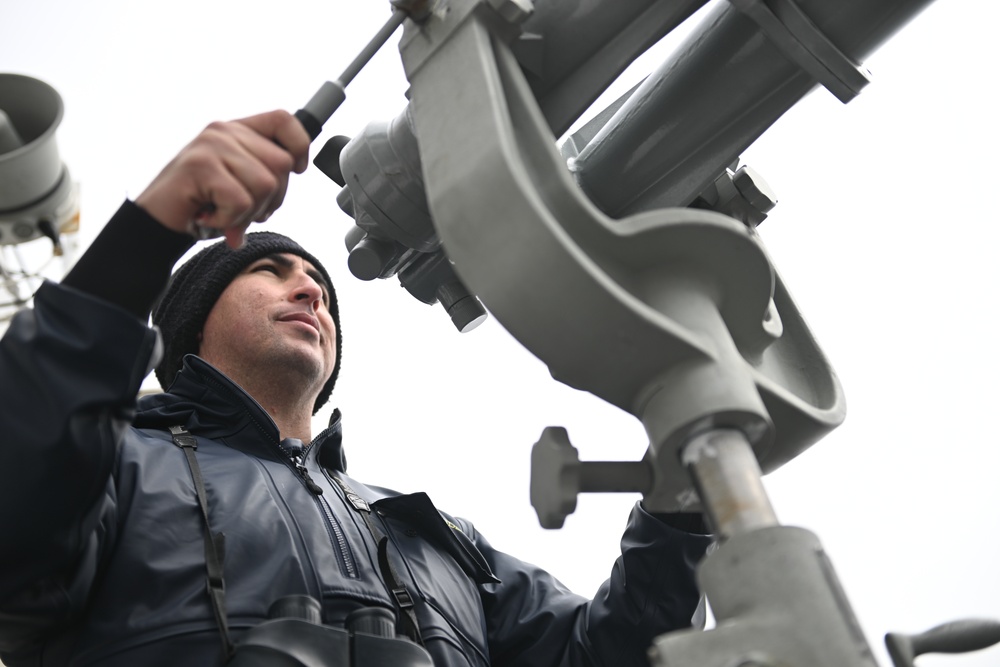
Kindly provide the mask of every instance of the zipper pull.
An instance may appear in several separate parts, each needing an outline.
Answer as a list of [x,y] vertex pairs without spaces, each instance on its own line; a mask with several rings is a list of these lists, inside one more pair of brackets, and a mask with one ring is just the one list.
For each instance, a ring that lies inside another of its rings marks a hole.
[[292,462],[298,472],[303,479],[308,490],[315,495],[321,495],[323,492],[323,488],[316,484],[303,464],[303,456],[305,447],[301,440],[294,438],[286,438],[280,444],[281,448],[288,452]]
[[323,488],[316,484],[309,474],[306,468],[299,463],[295,463],[309,491],[316,495],[323,495]]

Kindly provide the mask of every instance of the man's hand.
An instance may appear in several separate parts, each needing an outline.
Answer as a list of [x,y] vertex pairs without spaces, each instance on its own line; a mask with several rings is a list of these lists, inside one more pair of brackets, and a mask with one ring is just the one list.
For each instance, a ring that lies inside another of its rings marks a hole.
[[242,246],[244,233],[251,222],[263,222],[282,204],[291,172],[302,173],[308,165],[309,137],[299,121],[288,112],[279,110],[234,121],[211,123],[167,165],[134,202],[166,227],[178,232],[198,234],[203,231],[223,234],[230,246],[236,248]]

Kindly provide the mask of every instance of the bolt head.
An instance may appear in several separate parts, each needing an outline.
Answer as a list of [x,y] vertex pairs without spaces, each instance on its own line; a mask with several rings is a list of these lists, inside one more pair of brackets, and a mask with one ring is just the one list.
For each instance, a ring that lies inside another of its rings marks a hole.
[[777,202],[776,194],[759,174],[747,166],[743,166],[733,175],[733,183],[739,192],[754,208],[762,213],[766,213],[773,209]]

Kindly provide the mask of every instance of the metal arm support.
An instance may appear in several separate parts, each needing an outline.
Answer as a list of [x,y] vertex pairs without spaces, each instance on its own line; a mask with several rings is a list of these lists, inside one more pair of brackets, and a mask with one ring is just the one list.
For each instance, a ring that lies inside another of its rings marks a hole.
[[[770,466],[791,457],[838,423],[844,412],[839,386],[783,289],[753,230],[719,214],[689,210],[656,211],[612,222],[590,204],[566,172],[552,136],[512,55],[472,10],[459,22],[404,37],[402,51],[411,83],[411,113],[420,149],[430,215],[456,270],[514,336],[547,364],[556,379],[594,394],[636,415],[645,426],[651,440],[644,462],[600,468],[579,463],[564,431],[551,428],[532,457],[544,469],[547,458],[560,475],[548,481],[557,518],[572,510],[577,490],[642,490],[646,507],[654,511],[672,510],[690,494],[689,466],[713,524],[729,540],[702,570],[704,588],[725,619],[755,600],[763,613],[730,633],[736,642],[732,651],[713,640],[711,654],[724,661],[672,660],[670,664],[732,665],[750,636],[767,634],[774,647],[769,656],[807,658],[790,664],[873,666],[867,647],[840,595],[811,534],[777,526],[761,486],[757,459]],[[785,622],[796,611],[812,621],[807,648],[797,654],[785,650]],[[752,561],[759,569],[755,586],[729,586],[732,571]],[[658,645],[659,656],[683,649]],[[796,576],[790,585],[781,566],[788,566]],[[701,634],[687,646],[702,646]],[[751,540],[749,559],[742,544]]]
[[[719,214],[690,210],[660,210],[611,220],[579,191],[555,147],[549,124],[509,47],[514,32],[502,16],[525,17],[522,11],[505,11],[505,0],[454,0],[419,29],[410,25],[400,47],[411,85],[411,135],[416,140],[431,232],[464,283],[480,294],[500,321],[564,383],[590,392],[634,414],[645,426],[651,442],[642,462],[580,463],[564,429],[547,429],[533,454],[533,468],[550,469],[549,492],[536,502],[536,479],[532,480],[533,504],[549,507],[559,522],[574,508],[577,491],[639,491],[652,512],[676,509],[697,493],[722,544],[699,568],[700,585],[712,602],[718,626],[711,632],[674,633],[658,639],[650,655],[656,665],[874,667],[874,659],[819,541],[807,531],[779,526],[761,483],[760,475],[791,459],[839,423],[844,413],[842,391],[751,228]],[[619,172],[609,188],[631,178]],[[709,150],[706,164],[719,156]]]
[[711,428],[734,428],[748,436],[766,472],[797,455],[840,422],[844,409],[840,387],[771,266],[754,232],[730,217],[687,209],[657,211],[613,221],[597,210],[581,192],[567,172],[548,125],[505,42],[492,36],[489,17],[471,1],[453,3],[449,15],[406,30],[400,47],[411,84],[410,112],[419,146],[428,207],[435,228],[459,276],[518,340],[547,364],[555,379],[590,392],[640,418],[651,438],[646,458],[653,472],[645,502],[655,512],[676,508],[680,497],[690,497],[691,483],[678,458],[679,449],[690,437]]
[[[754,225],[763,220],[775,199],[736,163],[738,154],[819,81],[846,100],[868,81],[854,61],[894,31],[929,0],[846,0],[838,6],[819,0],[736,0],[721,4],[684,48],[633,92],[572,137],[564,147],[579,185],[604,212],[615,216],[668,206],[692,206],[714,210]],[[441,0],[437,18],[411,27],[403,44],[407,73],[415,73],[447,32],[474,14],[491,29],[493,36],[509,45],[537,106],[553,134],[560,135],[637,55],[688,17],[703,1],[622,0],[595,4],[580,12],[576,0],[542,0],[534,12],[530,0],[486,0],[476,3]],[[442,286],[436,273],[419,268],[426,262],[439,266],[446,260],[425,203],[421,161],[407,111],[389,123],[374,124],[353,140],[335,136],[315,159],[318,166],[345,189],[337,200],[358,224],[348,235],[351,273],[364,280],[399,275],[404,287],[417,298],[433,304]],[[462,291],[461,308],[445,305],[458,328],[467,331],[486,314],[459,277],[448,275],[446,292]]]

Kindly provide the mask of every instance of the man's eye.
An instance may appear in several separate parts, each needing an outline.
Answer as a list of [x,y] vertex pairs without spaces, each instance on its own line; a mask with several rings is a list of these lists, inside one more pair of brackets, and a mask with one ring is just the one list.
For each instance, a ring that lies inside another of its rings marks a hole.
[[268,264],[257,265],[253,270],[254,272],[263,271],[268,271],[277,275],[278,271],[274,265]]

